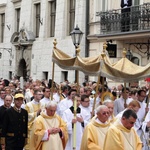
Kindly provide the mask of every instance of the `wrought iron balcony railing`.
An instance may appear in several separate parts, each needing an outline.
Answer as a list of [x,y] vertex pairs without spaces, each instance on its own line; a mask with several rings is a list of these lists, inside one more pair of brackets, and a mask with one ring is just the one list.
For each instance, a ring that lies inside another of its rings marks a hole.
[[100,16],[100,34],[113,34],[123,32],[139,31],[150,30],[150,3],[144,3],[143,5],[139,5],[126,8],[122,9],[118,9],[102,12],[97,12],[97,16]]

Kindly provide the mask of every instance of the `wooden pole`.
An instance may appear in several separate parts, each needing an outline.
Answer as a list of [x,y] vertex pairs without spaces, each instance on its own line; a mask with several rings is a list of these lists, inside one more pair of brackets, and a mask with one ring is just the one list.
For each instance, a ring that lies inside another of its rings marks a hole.
[[[77,93],[79,93],[79,72],[80,71],[76,70],[76,76],[77,88]],[[79,57],[80,50],[79,45],[76,49],[76,57]]]
[[146,116],[148,112],[147,110],[149,106],[150,93],[150,89],[149,87],[149,91],[146,101],[146,109],[145,114],[143,120],[144,121]]
[[[74,123],[73,126],[73,150],[76,150],[76,123]],[[77,111],[76,113],[77,109],[77,100],[78,99],[74,98],[74,119],[76,119],[76,117]]]
[[[52,68],[52,81],[51,94],[51,100],[53,100],[53,95],[54,87],[53,83],[54,85],[54,73],[55,63],[53,61]],[[57,41],[55,38],[53,43],[54,47],[52,48],[56,49]]]
[[[124,106],[126,109],[127,106],[127,102],[126,104],[127,98],[128,97],[125,97],[124,102]],[[127,96],[126,91],[126,82],[124,82],[124,91],[123,91]]]
[[93,104],[91,118],[92,118],[94,114],[95,104],[96,106],[96,100],[98,92],[99,85],[100,81],[100,76],[98,76],[98,79],[96,88],[96,92],[94,98],[94,103]]
[[80,71],[76,70],[77,76],[77,92],[79,95],[79,72]]
[[53,61],[52,70],[52,81],[51,94],[51,100],[53,100],[53,96],[54,86],[53,87],[54,81],[54,73],[55,63]]

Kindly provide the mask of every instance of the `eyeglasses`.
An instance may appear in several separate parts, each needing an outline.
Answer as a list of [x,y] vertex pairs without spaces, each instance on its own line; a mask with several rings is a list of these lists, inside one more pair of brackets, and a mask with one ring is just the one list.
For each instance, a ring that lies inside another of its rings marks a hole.
[[107,115],[105,114],[109,115],[109,112],[103,112],[102,115]]

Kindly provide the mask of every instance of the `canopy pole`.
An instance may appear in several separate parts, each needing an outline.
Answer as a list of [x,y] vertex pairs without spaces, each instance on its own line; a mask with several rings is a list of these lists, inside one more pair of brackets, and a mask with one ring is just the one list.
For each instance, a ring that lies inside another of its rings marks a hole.
[[94,101],[92,109],[91,118],[94,116],[94,111],[96,103],[96,99],[98,94],[98,90],[100,81],[100,76],[98,76],[98,79],[96,88],[96,92],[94,97]]
[[[79,93],[79,70],[76,70],[76,74],[77,80],[76,78],[77,82],[77,93]],[[79,45],[76,49],[76,57],[79,57],[80,50]]]
[[[128,97],[125,97],[124,102],[124,106],[126,109],[127,106],[127,102],[126,104],[127,98]],[[127,96],[126,91],[126,82],[124,82],[124,92]]]
[[[52,81],[51,94],[51,100],[53,100],[53,96],[54,86],[54,73],[55,63],[53,61],[52,66]],[[53,42],[54,47],[52,48],[56,49],[57,41],[55,38]]]
[[[149,92],[146,98],[146,108],[147,110],[149,106],[150,93],[150,89],[149,87]],[[145,113],[143,120],[144,121],[146,116],[148,112],[146,109]]]
[[51,94],[51,100],[53,100],[53,96],[54,88],[53,83],[54,85],[54,73],[55,63],[53,61],[52,70],[52,81]]
[[[74,123],[73,126],[73,150],[76,150],[76,123]],[[76,119],[76,117],[77,111],[76,113],[77,109],[77,100],[74,96],[74,119]]]
[[76,70],[77,76],[77,92],[79,95],[79,72],[80,71]]

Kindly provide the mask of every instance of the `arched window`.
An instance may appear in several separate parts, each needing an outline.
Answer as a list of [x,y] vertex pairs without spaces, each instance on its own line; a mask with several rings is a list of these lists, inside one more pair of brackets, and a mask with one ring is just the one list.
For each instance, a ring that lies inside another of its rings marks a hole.
[[134,56],[131,58],[131,62],[132,62],[137,65],[139,65],[139,58]]

